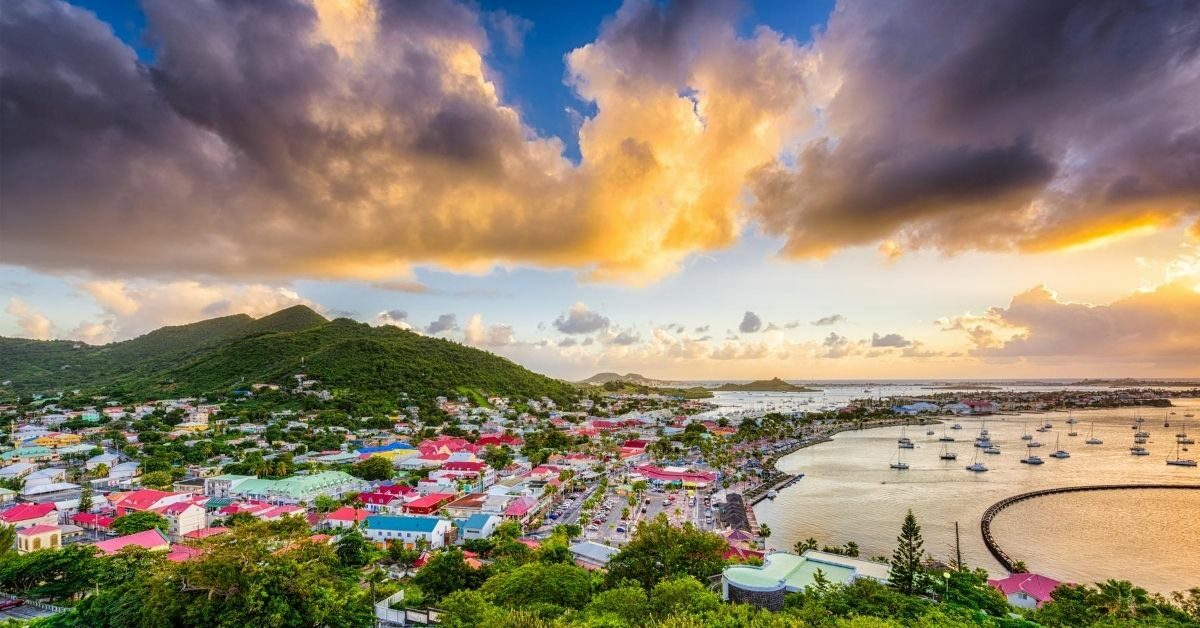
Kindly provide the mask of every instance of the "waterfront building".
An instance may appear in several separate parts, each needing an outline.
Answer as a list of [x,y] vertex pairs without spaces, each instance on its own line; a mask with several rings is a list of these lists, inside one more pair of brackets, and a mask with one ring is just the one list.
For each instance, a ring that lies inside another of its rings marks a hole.
[[1039,608],[1046,603],[1052,601],[1052,593],[1062,582],[1042,575],[1029,573],[1018,573],[1002,579],[989,579],[987,583],[1005,596],[1010,604],[1022,608]]
[[722,573],[722,598],[728,601],[753,604],[771,610],[783,610],[785,593],[800,591],[813,584],[816,573],[819,569],[830,582],[848,584],[863,577],[886,583],[890,568],[887,564],[847,557],[830,553],[811,550],[801,555],[785,552],[777,552],[766,555],[761,566],[742,565],[727,567]]

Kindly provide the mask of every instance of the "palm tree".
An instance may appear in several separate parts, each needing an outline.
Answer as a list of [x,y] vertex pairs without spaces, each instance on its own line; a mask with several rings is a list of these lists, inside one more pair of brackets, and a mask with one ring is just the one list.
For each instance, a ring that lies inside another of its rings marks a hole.
[[1150,597],[1148,592],[1144,589],[1134,586],[1131,582],[1123,580],[1119,581],[1110,579],[1098,584],[1096,602],[1099,607],[1105,610],[1106,614],[1123,619],[1130,619],[1136,616],[1140,611],[1150,604]]

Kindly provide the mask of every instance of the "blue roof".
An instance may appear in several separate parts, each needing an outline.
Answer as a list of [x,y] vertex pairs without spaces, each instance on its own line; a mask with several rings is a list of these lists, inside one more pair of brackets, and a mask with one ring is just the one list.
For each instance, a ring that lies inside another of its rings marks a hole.
[[428,533],[433,532],[440,521],[438,517],[420,516],[376,515],[366,517],[365,524],[368,529],[404,532],[415,532]]
[[401,442],[397,441],[386,445],[371,447],[366,447],[358,449],[358,453],[363,454],[377,453],[396,450],[399,449],[413,449],[412,445],[406,442]]
[[465,519],[462,527],[466,530],[482,530],[487,524],[490,519],[495,515],[479,513],[475,513]]

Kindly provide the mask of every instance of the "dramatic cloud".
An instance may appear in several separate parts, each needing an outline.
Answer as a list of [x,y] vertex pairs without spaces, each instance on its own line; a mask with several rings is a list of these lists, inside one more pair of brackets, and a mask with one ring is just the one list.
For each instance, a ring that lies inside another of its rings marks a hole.
[[578,302],[561,315],[553,322],[553,326],[559,331],[566,334],[587,334],[607,328],[610,323],[608,318],[591,310],[583,302]]
[[407,311],[396,309],[380,312],[375,318],[375,325],[390,325],[406,329],[411,329],[411,325],[407,320],[408,316]]
[[532,21],[517,15],[512,14],[500,9],[487,13],[487,23],[492,30],[497,33],[509,54],[518,55],[522,52],[525,38],[534,25]]
[[759,331],[763,328],[763,324],[761,318],[751,311],[746,311],[742,320],[738,328],[741,333],[755,333]]
[[896,333],[890,333],[883,335],[873,333],[870,345],[875,348],[902,348],[912,345],[911,341]]
[[246,314],[257,318],[294,305],[302,304],[321,310],[320,305],[301,297],[290,288],[258,284],[227,284],[190,281],[158,282],[152,281],[92,281],[78,284],[79,290],[91,296],[102,312],[99,321],[84,320],[68,337],[95,344],[123,340],[143,334],[163,326],[184,324],[206,319],[237,314]]
[[800,47],[767,28],[739,38],[727,4],[631,0],[602,25],[598,39],[566,55],[567,81],[594,114],[580,121],[578,165],[565,158],[560,139],[538,135],[501,97],[486,56],[488,24],[510,46],[528,25],[513,16],[483,15],[472,4],[441,0],[380,1],[288,0],[242,3],[146,0],[146,38],[155,48],[148,64],[91,13],[58,0],[11,0],[0,17],[0,65],[3,69],[0,180],[5,206],[0,261],[47,271],[84,272],[98,276],[215,277],[259,280],[302,277],[367,279],[384,288],[415,290],[411,268],[418,263],[474,272],[500,263],[573,268],[594,279],[644,281],[672,271],[692,252],[729,246],[737,237],[741,190],[747,173],[778,155],[806,112],[804,77],[811,64]]
[[53,325],[49,318],[39,312],[20,298],[12,297],[4,311],[15,319],[24,336],[28,338],[40,340],[47,340],[53,338]]
[[1194,366],[1200,353],[1200,276],[1175,279],[1152,290],[1140,291],[1106,305],[1094,305],[1064,302],[1045,286],[1038,286],[1014,297],[1007,307],[992,308],[982,316],[961,318],[942,322],[945,328],[965,331],[974,344],[973,355],[985,358],[1020,358],[1046,360],[1097,360],[1161,366]]
[[426,326],[424,330],[426,334],[432,335],[448,331],[458,330],[457,318],[455,314],[451,313],[438,315],[438,318]]
[[812,322],[812,325],[817,326],[831,326],[840,323],[845,322],[846,318],[842,315],[838,314],[822,317]]
[[1043,250],[1061,248],[1170,225],[1200,213],[1200,18],[1193,3],[1181,0],[1150,3],[1098,0],[928,3],[916,0],[887,2],[841,2],[813,46],[821,62],[810,91],[823,118],[817,130],[794,154],[753,174],[754,214],[769,233],[787,236],[785,256],[822,257],[844,247],[877,243],[889,259],[914,248]]
[[844,336],[831,332],[822,342],[822,351],[821,356],[827,358],[842,358],[854,354],[857,348],[854,343]]

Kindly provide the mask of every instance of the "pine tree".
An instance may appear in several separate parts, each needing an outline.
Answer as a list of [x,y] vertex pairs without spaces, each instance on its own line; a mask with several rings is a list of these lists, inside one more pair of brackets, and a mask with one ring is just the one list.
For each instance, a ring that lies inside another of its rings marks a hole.
[[87,513],[91,510],[93,503],[92,488],[90,484],[85,484],[82,489],[78,503],[78,511],[81,513]]
[[902,593],[909,595],[919,593],[924,579],[921,561],[923,541],[920,528],[910,508],[905,518],[900,535],[897,539],[898,545],[893,554],[889,579],[892,586]]

